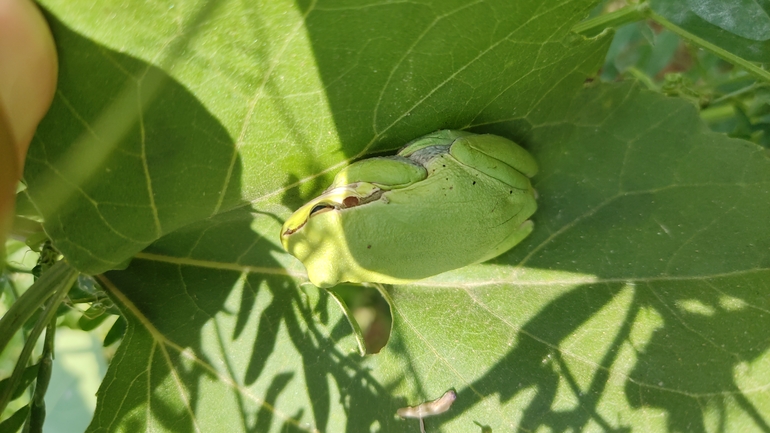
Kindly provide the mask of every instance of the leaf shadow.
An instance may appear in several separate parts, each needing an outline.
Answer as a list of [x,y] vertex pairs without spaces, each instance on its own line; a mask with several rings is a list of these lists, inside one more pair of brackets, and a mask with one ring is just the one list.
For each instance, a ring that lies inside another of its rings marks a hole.
[[[750,287],[730,295],[734,304],[725,308],[724,294],[714,290],[687,290],[674,284],[660,283],[637,286],[620,322],[608,324],[601,332],[613,335],[599,360],[595,361],[561,347],[566,339],[603,309],[628,287],[625,283],[583,284],[549,303],[516,332],[517,345],[481,377],[461,389],[450,413],[426,422],[442,425],[461,416],[484,398],[495,394],[503,405],[528,390],[534,390],[533,396],[521,406],[521,416],[517,423],[517,431],[537,431],[544,428],[554,431],[581,431],[593,426],[605,431],[628,432],[633,426],[617,425],[617,420],[599,405],[611,386],[623,389],[629,406],[634,409],[653,408],[666,412],[662,427],[669,431],[707,431],[715,427],[722,432],[728,425],[728,418],[738,412],[758,431],[770,431],[763,412],[742,389],[751,388],[751,384],[737,384],[735,372],[748,371],[770,347],[770,339],[762,330],[770,326],[770,311],[760,306],[766,303],[761,293]],[[639,336],[641,323],[647,321],[651,311],[660,313],[661,323],[645,338]],[[573,372],[575,363],[588,365],[593,371],[589,381],[577,380]],[[681,305],[696,299],[702,309],[683,310]],[[751,393],[760,396],[766,387],[760,384]],[[495,425],[501,421],[489,419],[477,422]]]
[[236,160],[236,146],[222,125],[191,92],[162,69],[172,67],[201,24],[217,7],[213,3],[204,5],[189,19],[188,26],[169,41],[157,62],[161,67],[106,47],[80,34],[46,11],[46,16],[57,45],[59,64],[58,88],[52,105],[37,131],[29,150],[24,176],[31,197],[45,221],[44,226],[59,250],[81,271],[94,274],[119,267],[123,262],[164,234],[218,212],[241,206],[240,164]]
[[[159,240],[125,270],[106,273],[107,287],[120,288],[131,305],[118,297],[130,318],[131,328],[148,328],[150,344],[159,346],[149,356],[160,365],[152,370],[151,402],[131,399],[137,404],[161,410],[165,405],[152,403],[173,378],[182,385],[193,416],[177,413],[174,431],[192,431],[202,427],[195,423],[195,415],[208,404],[200,387],[207,382],[218,381],[237,402],[239,422],[241,431],[267,431],[266,427],[281,422],[298,431],[313,430],[326,431],[335,404],[354,414],[361,403],[368,408],[389,398],[388,393],[360,363],[361,357],[353,350],[343,354],[336,338],[353,338],[349,326],[325,291],[310,286],[298,291],[285,277],[248,272],[248,267],[281,269],[270,257],[275,246],[254,234],[252,225],[262,219],[274,224],[273,218],[241,208],[181,229]],[[288,418],[276,401],[297,392],[298,385],[304,391],[310,411],[301,410]],[[221,262],[210,262],[208,268],[200,255],[212,255],[220,260],[227,250],[242,252],[229,262],[245,267],[243,272],[217,268]],[[374,421],[384,426],[391,414],[382,411],[376,418],[349,416],[350,431],[368,430]],[[113,362],[118,366],[126,356],[141,356],[128,336]],[[188,248],[185,263],[174,263],[181,252]],[[294,353],[292,361],[281,361],[289,347]],[[135,409],[127,405],[120,409],[121,414],[131,414]],[[338,334],[343,325],[349,327],[345,335]],[[159,411],[155,416],[167,418],[169,413]],[[161,300],[155,295],[159,290],[166,295]],[[334,393],[330,387],[330,378],[336,384]],[[234,408],[223,406],[222,411],[232,412]],[[171,257],[167,263],[158,257]],[[339,401],[331,400],[338,393]]]
[[[332,416],[331,405],[338,404],[353,411],[361,401],[372,405],[389,394],[360,364],[356,352],[342,353],[329,336],[329,329],[347,326],[323,291],[312,305],[293,283],[283,264],[272,258],[284,252],[258,233],[278,232],[276,216],[255,209],[241,199],[242,165],[238,154],[230,166],[235,142],[224,127],[196,96],[164,71],[144,61],[106,48],[70,29],[54,17],[49,17],[59,44],[78,48],[61,52],[62,74],[80,74],[79,80],[62,80],[61,94],[72,96],[69,101],[55,104],[46,132],[65,143],[76,139],[115,95],[103,94],[103,105],[93,106],[74,97],[93,93],[92,84],[117,91],[127,86],[139,91],[139,75],[154,74],[163,84],[149,105],[132,107],[141,111],[141,125],[133,124],[116,149],[117,157],[136,156],[138,147],[146,146],[149,171],[167,169],[154,180],[169,187],[158,209],[166,234],[135,255],[128,268],[106,272],[98,277],[130,324],[99,390],[97,406],[89,431],[114,430],[123,426],[132,431],[161,428],[177,431],[209,431],[221,428],[203,414],[213,411],[239,430],[260,432],[279,426],[288,431],[325,430]],[[54,124],[61,111],[88,111],[81,123]],[[282,410],[279,402],[296,396],[305,383],[305,407]],[[112,197],[119,201],[124,183],[119,176],[84,188],[115,187]],[[296,373],[276,368],[287,349],[296,351]],[[230,406],[212,397],[211,384],[217,384]],[[144,218],[127,218],[123,224],[146,229]],[[329,377],[342,392],[341,401],[332,400]],[[127,168],[125,161],[107,159],[114,171]],[[217,182],[206,180],[210,172],[229,177],[223,192],[221,177],[212,176]],[[368,430],[372,420],[360,420],[360,431]],[[38,155],[50,149],[40,148],[43,138],[38,136]]]
[[[770,327],[770,311],[766,307],[766,298],[750,285],[742,287],[738,286],[728,295],[707,284],[700,291],[688,290],[675,284],[648,284],[640,293],[640,304],[661,314],[664,324],[653,333],[628,378],[625,389],[630,405],[635,408],[648,407],[664,409],[669,415],[668,426],[671,431],[705,431],[716,426],[718,430],[725,430],[730,410],[741,414],[757,431],[770,432],[767,416],[749,398],[751,394],[763,393],[767,385],[752,384],[750,369],[770,347],[770,339],[762,330]],[[755,389],[747,395],[742,389]]]
[[[770,305],[767,298],[767,233],[762,218],[770,207],[760,175],[749,170],[751,160],[768,161],[760,149],[704,131],[694,109],[684,101],[662,98],[630,82],[581,95],[564,105],[579,107],[572,118],[561,119],[525,137],[544,168],[540,176],[541,207],[533,218],[545,227],[497,262],[511,264],[516,276],[516,264],[546,272],[553,271],[592,276],[598,283],[582,284],[554,298],[520,324],[512,324],[517,344],[480,379],[460,390],[451,420],[486,396],[497,395],[502,403],[526,398],[525,390],[535,390],[532,399],[519,404],[522,414],[517,428],[522,431],[603,429],[628,431],[634,423],[609,416],[606,399],[612,400],[618,413],[639,413],[652,420],[648,430],[679,431],[726,431],[740,425],[766,432],[770,430],[762,399],[769,382],[762,365],[770,346]],[[633,294],[620,319],[606,320],[594,330],[585,330],[589,321],[603,314],[607,305],[629,291]],[[720,178],[725,185],[746,183],[756,188],[720,188],[707,168],[714,157],[723,165],[735,164],[746,171]],[[570,337],[586,332],[607,343],[600,356],[592,355],[596,341],[586,341],[587,348],[565,348]],[[720,140],[717,152],[702,143]],[[681,172],[706,180],[679,179]],[[561,292],[557,284],[537,289]],[[643,107],[655,106],[655,114],[645,113]],[[591,370],[577,372],[576,363]],[[658,175],[677,179],[661,181]],[[515,289],[516,278],[507,279]],[[644,162],[635,167],[634,158]]]
[[[458,397],[453,407],[454,413],[458,415],[478,402],[478,395],[497,395],[502,403],[506,403],[520,393],[531,388],[535,390],[534,396],[525,407],[517,427],[518,431],[534,431],[544,427],[555,431],[582,430],[592,421],[606,431],[628,431],[628,429],[613,429],[597,410],[597,405],[609,377],[609,372],[623,342],[628,336],[631,321],[625,321],[621,326],[610,348],[595,369],[595,375],[587,389],[581,389],[570,376],[569,369],[565,364],[559,344],[590,319],[614,298],[623,288],[622,284],[583,285],[564,294],[544,307],[517,332],[518,345],[480,378],[458,392]],[[557,397],[559,382],[563,380],[567,382],[578,404],[571,410],[560,411],[552,409]],[[628,315],[633,314],[634,308],[629,308]]]

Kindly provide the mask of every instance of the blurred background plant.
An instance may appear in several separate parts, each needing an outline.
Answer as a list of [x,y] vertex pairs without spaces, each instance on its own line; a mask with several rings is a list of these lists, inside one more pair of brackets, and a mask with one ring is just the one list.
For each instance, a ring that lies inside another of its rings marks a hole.
[[[770,147],[770,81],[765,70],[770,64],[770,2],[731,2],[737,6],[726,12],[736,15],[733,23],[727,23],[720,18],[730,4],[715,0],[688,1],[683,0],[639,2],[612,0],[598,5],[589,19],[582,23],[585,27],[584,34],[590,35],[602,30],[605,26],[591,26],[591,22],[602,24],[601,19],[613,15],[621,24],[626,20],[636,20],[618,27],[599,77],[602,81],[638,80],[651,90],[690,100],[700,108],[702,119],[715,131],[754,142],[766,147]],[[764,76],[753,73],[742,66],[762,68]],[[725,59],[719,50],[738,58]],[[716,52],[708,48],[717,47]]]
[[[35,394],[34,381],[38,376],[44,351],[55,349],[55,357],[51,366],[51,376],[45,393],[46,413],[45,431],[50,432],[84,431],[89,422],[96,404],[95,392],[104,376],[109,361],[125,328],[125,320],[119,317],[117,310],[106,295],[90,276],[79,275],[77,281],[56,311],[56,332],[52,343],[43,338],[34,343],[27,336],[43,311],[39,308],[24,324],[20,332],[16,333],[0,356],[0,376],[9,379],[27,343],[35,344],[32,355],[23,372],[23,378],[12,394],[12,399],[3,411],[0,431],[17,431],[23,424],[28,415],[30,404]],[[56,253],[43,243],[37,252],[22,242],[11,239],[6,242],[7,256],[3,273],[0,277],[1,298],[0,315],[5,316],[13,304],[27,291],[46,264],[46,255],[56,260]],[[10,381],[6,379],[0,382],[0,395],[4,392]]]
[[[736,1],[737,7],[729,9],[719,0],[684,0],[639,2],[612,0],[598,4],[589,17],[574,29],[576,33],[589,37],[614,28],[615,35],[603,66],[594,79],[603,81],[638,80],[651,90],[690,101],[699,108],[702,119],[712,130],[770,147],[770,75],[765,70],[770,63],[770,1]],[[89,422],[96,403],[95,393],[126,326],[125,321],[94,278],[78,274],[73,286],[54,292],[63,293],[60,304],[55,304],[55,318],[42,339],[32,331],[45,313],[45,299],[55,297],[53,289],[28,308],[30,316],[21,315],[20,331],[3,336],[8,344],[0,348],[0,391],[0,432],[18,431],[26,423],[36,424],[30,408],[45,395],[47,410],[46,432],[83,431]],[[4,243],[3,268],[0,277],[0,314],[8,324],[9,312],[31,289],[41,271],[50,267],[61,258],[49,243],[20,184],[17,188],[15,223],[9,239]],[[387,342],[391,320],[387,305],[375,288],[342,285],[334,289],[337,296],[344,300],[363,329],[368,353],[377,353]],[[0,329],[7,334],[13,326]],[[730,14],[734,19],[724,20]]]

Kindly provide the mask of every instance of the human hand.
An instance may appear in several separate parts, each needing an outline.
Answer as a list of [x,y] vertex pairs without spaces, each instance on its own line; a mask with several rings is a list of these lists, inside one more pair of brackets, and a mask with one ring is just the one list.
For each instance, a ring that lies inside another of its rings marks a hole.
[[27,150],[38,124],[51,104],[56,86],[58,66],[55,44],[47,23],[38,7],[30,0],[0,0],[0,239],[3,243],[13,217],[13,208],[17,183],[21,176]]

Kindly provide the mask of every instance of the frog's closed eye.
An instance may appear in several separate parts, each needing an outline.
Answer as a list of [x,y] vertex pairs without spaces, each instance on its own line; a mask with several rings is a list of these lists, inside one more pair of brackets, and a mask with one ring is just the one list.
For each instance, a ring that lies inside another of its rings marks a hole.
[[334,209],[334,207],[329,205],[320,204],[315,206],[314,206],[310,212],[310,216],[312,216],[325,212],[329,211]]

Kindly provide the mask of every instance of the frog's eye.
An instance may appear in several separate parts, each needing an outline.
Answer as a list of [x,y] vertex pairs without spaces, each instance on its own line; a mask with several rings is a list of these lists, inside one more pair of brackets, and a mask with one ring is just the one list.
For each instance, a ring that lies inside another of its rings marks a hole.
[[335,209],[335,206],[330,205],[326,204],[320,204],[313,207],[310,212],[309,217],[323,213]]
[[[348,196],[342,200],[342,205],[340,206],[339,204],[335,205],[324,203],[318,204],[313,207],[310,212],[309,217],[326,212],[331,210],[338,209],[344,209],[354,207],[360,204],[367,202],[366,200],[363,201],[359,198],[355,196]],[[380,194],[376,194],[376,197],[369,197],[367,201],[372,201],[374,199],[379,198]]]

